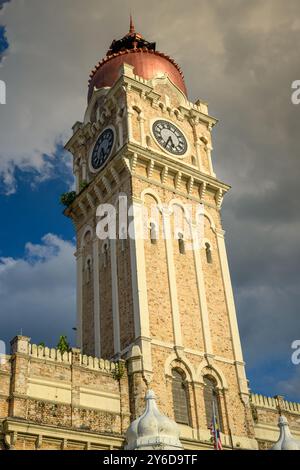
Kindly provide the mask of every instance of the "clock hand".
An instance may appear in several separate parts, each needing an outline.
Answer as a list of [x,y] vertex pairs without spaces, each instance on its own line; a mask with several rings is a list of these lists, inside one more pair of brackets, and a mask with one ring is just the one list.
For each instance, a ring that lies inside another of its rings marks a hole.
[[165,145],[165,147],[166,149],[169,144],[170,141],[171,143],[171,147],[174,148],[175,147],[172,139],[171,136],[170,136],[167,141]]

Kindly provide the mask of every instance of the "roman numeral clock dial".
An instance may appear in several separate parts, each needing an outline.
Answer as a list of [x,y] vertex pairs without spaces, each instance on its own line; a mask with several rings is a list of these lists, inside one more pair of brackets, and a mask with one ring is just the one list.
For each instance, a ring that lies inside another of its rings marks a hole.
[[90,157],[90,168],[92,172],[99,171],[110,157],[114,146],[115,138],[115,133],[114,128],[110,127],[104,129],[98,138],[91,152]]
[[158,120],[153,123],[152,130],[154,136],[158,144],[166,151],[174,155],[179,156],[183,156],[187,152],[188,146],[187,141],[181,130],[171,122],[164,120]]

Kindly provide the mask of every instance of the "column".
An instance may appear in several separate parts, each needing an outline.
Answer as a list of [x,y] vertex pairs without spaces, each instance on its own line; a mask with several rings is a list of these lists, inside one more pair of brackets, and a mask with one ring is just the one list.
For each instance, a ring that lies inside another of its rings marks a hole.
[[101,357],[101,346],[100,323],[100,303],[99,280],[99,241],[97,237],[93,241],[93,257],[94,261],[93,264],[93,281],[94,303],[94,332],[95,350],[94,352],[96,357]]
[[112,292],[112,299],[113,321],[114,345],[114,352],[115,356],[119,356],[120,352],[120,329],[119,308],[119,304],[118,281],[117,263],[116,248],[116,242],[115,238],[110,240],[111,264],[111,270]]
[[118,148],[121,148],[123,145],[123,128],[122,119],[119,117],[116,122],[118,130],[119,144]]
[[77,276],[77,287],[76,291],[77,297],[77,317],[76,326],[77,330],[76,339],[76,344],[78,348],[82,349],[82,325],[83,305],[83,301],[82,297],[83,293],[83,252],[82,248],[77,250],[76,256]]
[[239,332],[232,287],[229,269],[224,236],[225,232],[220,229],[216,229],[216,235],[220,259],[224,290],[228,313],[231,333],[234,356],[236,363],[236,370],[239,381],[240,392],[245,395],[244,397],[246,401],[249,394],[247,381],[245,371],[242,351]]
[[133,217],[129,227],[130,252],[131,262],[132,288],[133,292],[134,314],[135,337],[140,339],[140,345],[143,356],[143,369],[150,374],[152,373],[151,344],[149,320],[148,300],[147,291],[146,272],[144,246],[144,242],[143,205],[141,200],[134,200],[132,206],[129,211],[129,216]]
[[130,110],[128,110],[127,113],[127,129],[128,137],[127,135],[128,142],[132,141],[133,137],[132,126],[132,120],[133,112]]
[[209,169],[211,176],[215,177],[216,175],[213,168],[211,153],[213,149],[211,145],[209,144],[207,144],[206,147],[207,156],[208,160]]
[[201,319],[202,327],[204,342],[205,354],[213,354],[212,345],[211,335],[206,295],[205,285],[199,244],[197,229],[196,227],[192,227],[193,232],[193,249],[196,275],[198,295],[201,312]]
[[143,114],[139,114],[138,119],[140,128],[141,144],[142,146],[146,146],[146,142],[145,131],[144,127],[145,119],[142,115]]
[[87,180],[87,165],[85,161],[82,161],[81,165],[82,169],[82,180],[83,182]]
[[166,250],[168,272],[168,276],[170,292],[171,300],[172,315],[174,338],[175,346],[182,347],[182,337],[180,321],[180,317],[178,301],[178,297],[175,271],[174,262],[173,243],[173,239],[172,232],[170,224],[170,214],[167,210],[163,210],[163,221]]

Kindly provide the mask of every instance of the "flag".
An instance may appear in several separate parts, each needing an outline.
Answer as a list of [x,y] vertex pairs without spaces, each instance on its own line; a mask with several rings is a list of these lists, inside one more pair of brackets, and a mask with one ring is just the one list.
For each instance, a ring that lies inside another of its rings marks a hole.
[[213,409],[212,420],[210,428],[212,439],[214,445],[214,449],[217,450],[223,450],[222,445],[220,431],[219,424],[216,416],[215,409],[215,404],[213,401]]

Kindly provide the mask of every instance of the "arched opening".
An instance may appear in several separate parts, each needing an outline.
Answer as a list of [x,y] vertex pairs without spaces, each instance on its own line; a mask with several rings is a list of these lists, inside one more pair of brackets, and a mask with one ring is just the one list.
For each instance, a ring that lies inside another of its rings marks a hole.
[[206,257],[207,262],[208,264],[212,264],[213,261],[212,256],[212,252],[211,247],[209,243],[205,243]]
[[156,244],[157,242],[158,237],[157,228],[155,223],[151,222],[150,225],[150,236],[151,244]]
[[146,143],[147,147],[151,147],[151,138],[148,134],[146,137]]
[[181,254],[185,254],[185,245],[184,238],[182,233],[178,233],[178,239],[179,253]]
[[208,429],[211,426],[214,415],[217,422],[220,430],[222,433],[223,427],[221,409],[220,405],[220,401],[219,392],[217,388],[217,382],[213,377],[209,376],[205,376],[203,382],[204,380],[204,394],[205,408],[207,425]]
[[85,279],[87,285],[90,282],[92,274],[92,263],[91,258],[89,258],[86,260],[85,273]]
[[103,266],[106,268],[108,266],[108,262],[109,250],[108,243],[106,242],[103,247]]
[[172,384],[173,404],[175,420],[176,422],[181,424],[190,425],[190,413],[189,394],[184,372],[182,370],[175,368],[177,369],[172,369]]

